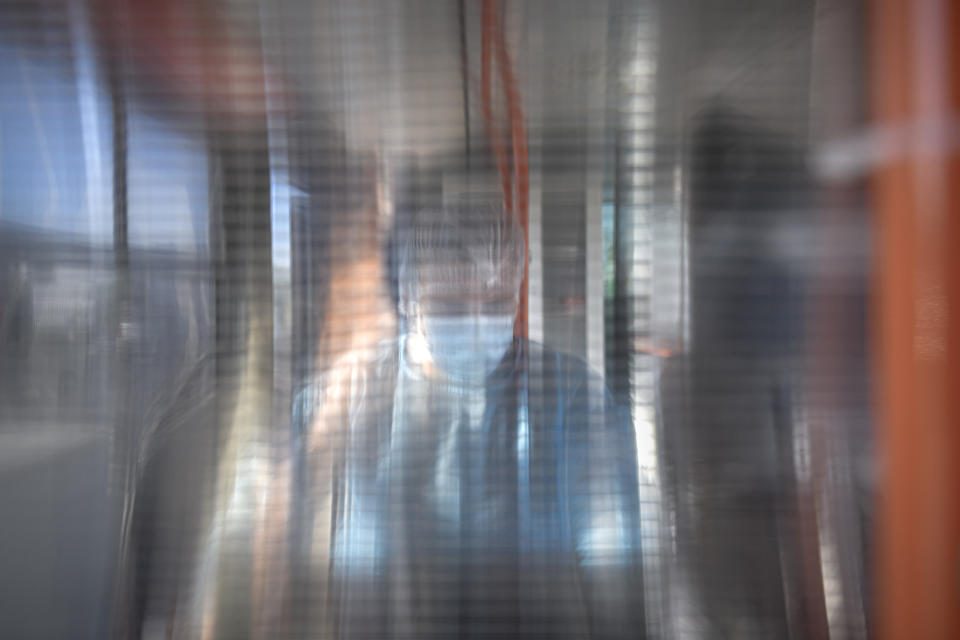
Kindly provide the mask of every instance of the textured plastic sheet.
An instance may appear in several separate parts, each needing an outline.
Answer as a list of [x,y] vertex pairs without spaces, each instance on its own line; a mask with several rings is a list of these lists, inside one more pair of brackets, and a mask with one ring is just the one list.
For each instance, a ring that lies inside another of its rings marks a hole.
[[[0,634],[11,637],[356,638],[750,638],[867,636],[874,471],[866,344],[869,233],[859,140],[863,108],[859,8],[848,3],[682,2],[187,2],[6,2],[0,12],[0,478],[0,585]],[[442,375],[442,367],[503,348],[479,380]],[[493,232],[479,222],[492,216],[508,223]]]

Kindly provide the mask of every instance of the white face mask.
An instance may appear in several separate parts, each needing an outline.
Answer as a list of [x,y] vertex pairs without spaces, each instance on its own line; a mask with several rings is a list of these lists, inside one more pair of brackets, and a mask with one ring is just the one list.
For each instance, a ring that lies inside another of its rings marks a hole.
[[424,336],[434,364],[445,374],[454,380],[466,382],[481,382],[497,367],[512,343],[514,319],[513,315],[480,315],[438,316],[424,315],[423,320]]

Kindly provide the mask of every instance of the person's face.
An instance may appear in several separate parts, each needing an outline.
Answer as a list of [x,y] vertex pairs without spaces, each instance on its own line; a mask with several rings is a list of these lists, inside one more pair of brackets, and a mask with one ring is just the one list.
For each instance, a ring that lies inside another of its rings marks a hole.
[[480,294],[476,295],[453,295],[429,296],[420,302],[423,335],[434,364],[447,376],[458,381],[475,383],[480,382],[496,368],[511,345],[513,338],[513,328],[517,305],[517,297],[503,294]]

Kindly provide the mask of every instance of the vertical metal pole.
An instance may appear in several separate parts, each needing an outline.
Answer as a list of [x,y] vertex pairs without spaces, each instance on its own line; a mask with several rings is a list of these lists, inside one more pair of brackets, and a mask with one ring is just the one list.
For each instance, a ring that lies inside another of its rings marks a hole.
[[214,133],[214,154],[219,164],[219,184],[221,253],[216,262],[217,423],[218,439],[215,519],[219,539],[207,551],[216,555],[217,577],[213,586],[215,593],[205,594],[204,600],[216,604],[216,637],[248,638],[254,623],[253,591],[254,529],[266,478],[259,475],[268,452],[268,432],[272,416],[273,368],[273,313],[269,155],[265,126]]
[[[211,518],[204,533],[202,560],[212,568],[194,586],[199,610],[192,612],[193,624],[202,627],[205,636],[213,638],[255,638],[263,625],[263,586],[257,568],[263,560],[262,535],[269,491],[274,382],[274,349],[270,150],[265,101],[266,86],[251,90],[244,75],[263,71],[244,66],[242,59],[230,59],[238,68],[221,70],[210,67],[209,73],[235,77],[239,84],[227,87],[229,96],[247,104],[248,109],[240,109],[231,102],[226,108],[209,105],[209,141],[212,167],[211,192],[212,254],[215,279],[216,405],[216,473]],[[246,46],[263,65],[258,43],[235,44],[232,50],[229,40],[225,44],[226,52]]]
[[[544,342],[544,304],[543,231],[544,215],[542,207],[543,181],[543,138],[544,106],[543,102],[544,48],[544,29],[531,29],[528,33],[528,46],[522,60],[525,66],[525,83],[526,112],[528,116],[528,135],[530,152],[529,171],[528,253],[527,258],[529,269],[527,279],[527,337],[534,342]],[[510,7],[519,7],[526,12],[526,21],[533,24],[545,24],[543,13],[549,9],[542,3],[514,3]]]
[[[114,325],[112,334],[115,341],[113,372],[114,383],[113,396],[114,419],[112,460],[113,470],[111,481],[118,496],[119,519],[118,550],[115,558],[116,568],[112,596],[115,605],[111,631],[118,637],[134,633],[132,627],[137,603],[131,595],[135,569],[131,546],[136,474],[136,452],[140,434],[130,422],[129,404],[131,360],[125,334],[130,322],[130,286],[129,257],[127,107],[123,77],[123,40],[119,46],[108,47],[104,39],[112,36],[100,34],[100,50],[104,52],[108,96],[111,111],[113,252],[115,281],[114,300]],[[123,16],[115,16],[119,24],[123,24]]]
[[596,47],[591,53],[592,66],[599,71],[589,79],[585,127],[587,134],[585,169],[585,296],[586,356],[590,367],[597,372],[605,372],[605,339],[603,220],[603,211],[605,168],[605,137],[607,85],[606,45],[608,38],[608,21],[602,4],[598,4],[595,14],[591,12],[584,37],[587,42],[596,43]]

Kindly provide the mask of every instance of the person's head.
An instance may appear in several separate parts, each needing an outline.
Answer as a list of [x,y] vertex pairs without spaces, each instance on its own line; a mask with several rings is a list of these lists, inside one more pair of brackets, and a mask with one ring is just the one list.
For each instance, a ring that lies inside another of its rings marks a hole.
[[460,205],[433,212],[424,212],[409,231],[400,260],[400,310],[407,322],[408,329],[423,337],[435,365],[447,376],[465,381],[480,381],[495,368],[512,342],[514,320],[518,306],[525,256],[524,232],[511,215],[496,207]]

